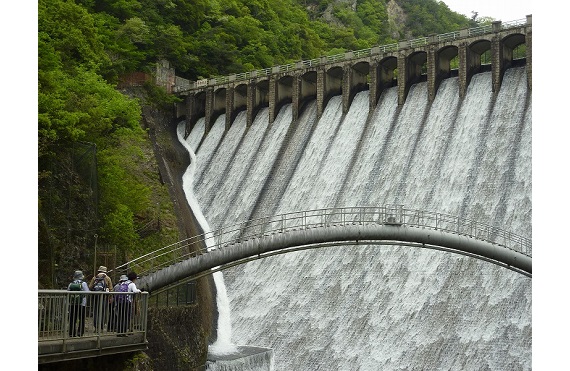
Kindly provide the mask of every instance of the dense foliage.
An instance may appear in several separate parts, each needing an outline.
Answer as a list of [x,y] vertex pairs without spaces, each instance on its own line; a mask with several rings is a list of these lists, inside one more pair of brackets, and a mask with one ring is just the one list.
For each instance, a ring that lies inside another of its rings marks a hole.
[[[134,71],[151,72],[157,60],[164,58],[171,62],[179,75],[192,79],[246,71],[349,50],[355,50],[393,42],[403,38],[416,37],[468,27],[473,21],[449,10],[446,5],[435,0],[357,0],[351,1],[309,0],[38,0],[38,129],[40,270],[53,273],[43,286],[55,285],[53,266],[60,265],[66,278],[73,269],[91,264],[93,257],[88,251],[97,242],[119,249],[119,260],[138,254],[146,249],[170,243],[163,234],[149,238],[144,227],[158,214],[157,205],[167,205],[167,195],[159,181],[157,171],[148,164],[154,161],[146,132],[141,126],[141,106],[144,102],[121,93],[116,87],[121,76]],[[169,102],[173,100],[155,87],[148,89],[147,99]],[[395,18],[394,9],[400,11],[405,23]]]

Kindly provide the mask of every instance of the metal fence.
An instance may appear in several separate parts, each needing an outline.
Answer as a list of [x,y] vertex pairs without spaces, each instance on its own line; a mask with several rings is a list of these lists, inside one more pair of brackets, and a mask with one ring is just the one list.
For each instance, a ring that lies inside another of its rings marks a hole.
[[153,294],[149,300],[149,307],[170,307],[194,305],[197,303],[196,281],[181,280],[178,284],[174,284],[169,289],[162,291]]
[[[65,353],[65,343],[78,338],[87,339],[99,339],[103,337],[126,337],[134,335],[144,343],[146,343],[148,299],[149,295],[145,292],[136,294],[132,293],[98,292],[55,290],[38,290],[38,340],[41,348],[42,343],[63,344],[63,353]],[[101,341],[96,341],[96,348],[101,346]]]

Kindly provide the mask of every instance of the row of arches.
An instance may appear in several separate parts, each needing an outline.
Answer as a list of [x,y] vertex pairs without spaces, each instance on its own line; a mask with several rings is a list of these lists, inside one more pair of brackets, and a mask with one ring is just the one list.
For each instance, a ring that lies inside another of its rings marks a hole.
[[274,120],[280,109],[286,104],[293,103],[293,119],[297,118],[307,101],[317,100],[317,112],[319,117],[331,97],[341,94],[343,98],[343,109],[346,113],[354,97],[359,91],[370,90],[370,109],[375,108],[382,91],[390,87],[398,86],[398,104],[403,105],[411,85],[427,80],[429,100],[432,101],[442,80],[450,77],[459,76],[460,84],[460,95],[464,95],[472,76],[477,73],[489,71],[493,73],[493,91],[498,92],[505,69],[515,66],[527,65],[529,88],[531,84],[530,62],[531,58],[531,41],[530,30],[523,28],[502,35],[492,34],[474,39],[429,44],[419,47],[403,49],[352,59],[302,68],[291,71],[270,74],[245,81],[229,83],[190,91],[186,97],[185,105],[178,110],[178,116],[186,116],[188,133],[199,117],[206,117],[206,133],[220,114],[226,113],[226,127],[230,126],[239,112],[247,109],[247,121],[249,126],[260,108],[269,107],[270,123]]

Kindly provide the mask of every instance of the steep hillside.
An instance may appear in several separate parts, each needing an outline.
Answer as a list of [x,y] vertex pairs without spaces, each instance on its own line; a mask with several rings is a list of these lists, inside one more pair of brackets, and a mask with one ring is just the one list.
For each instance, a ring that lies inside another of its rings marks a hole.
[[[147,104],[142,98],[122,94],[115,88],[123,75],[136,71],[149,77],[157,58],[167,58],[180,75],[192,79],[261,68],[348,50],[356,50],[403,39],[467,27],[471,21],[449,10],[445,4],[432,0],[247,0],[212,1],[206,0],[157,2],[153,0],[101,1],[77,0],[73,2],[61,0],[38,0],[38,24],[39,96],[38,102],[39,182],[39,255],[40,287],[58,287],[64,284],[75,269],[89,270],[99,262],[112,266],[183,237],[186,232],[177,227],[172,202],[161,181],[146,128],[141,124],[142,106],[171,107],[176,99],[147,84]],[[95,250],[104,255],[95,258]]]

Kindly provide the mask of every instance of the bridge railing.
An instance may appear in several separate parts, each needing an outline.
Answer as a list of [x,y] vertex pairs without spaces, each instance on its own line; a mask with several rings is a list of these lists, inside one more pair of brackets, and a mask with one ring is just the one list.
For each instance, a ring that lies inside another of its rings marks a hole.
[[454,40],[460,38],[461,34],[461,32],[459,31],[453,31],[455,32],[451,32],[437,35],[436,38],[437,41],[440,42]]
[[354,224],[370,224],[404,226],[419,228],[438,230],[484,241],[516,251],[528,256],[532,254],[532,243],[531,239],[473,220],[441,213],[403,208],[403,205],[385,205],[374,207],[352,207],[330,208],[293,212],[250,220],[187,239],[149,253],[117,268],[120,272],[128,269],[138,271],[141,276],[186,259],[217,249],[230,248],[234,244],[256,238],[294,230]]
[[[427,45],[430,41],[430,37],[423,37],[415,39],[389,44],[376,46],[372,48],[365,49],[327,56],[299,62],[276,66],[259,70],[225,76],[218,76],[193,82],[186,81],[180,86],[175,86],[174,91],[181,92],[211,86],[219,85],[232,81],[240,81],[250,79],[254,77],[267,76],[275,72],[286,72],[300,68],[305,68],[324,64],[331,63],[373,55],[375,50],[382,53],[399,51],[398,50],[404,48],[412,48]],[[470,37],[477,36],[493,32],[493,26],[489,24],[463,30],[435,35],[434,39],[439,42],[444,41],[454,40],[464,37]],[[523,26],[528,21],[524,18],[517,20],[504,22],[500,22],[500,29],[503,30]]]
[[501,29],[508,29],[525,25],[527,21],[526,18],[522,18],[524,19],[512,20],[514,21],[501,22]]
[[470,37],[475,36],[476,36],[492,32],[492,25],[484,25],[482,26],[468,29],[467,35]]

